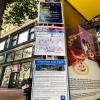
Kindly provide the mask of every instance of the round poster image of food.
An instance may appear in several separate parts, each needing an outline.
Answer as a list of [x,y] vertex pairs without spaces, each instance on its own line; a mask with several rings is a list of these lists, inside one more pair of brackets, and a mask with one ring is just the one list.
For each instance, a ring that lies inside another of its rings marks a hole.
[[82,75],[87,75],[89,73],[89,69],[87,65],[88,64],[86,64],[82,62],[80,63],[76,63],[73,65],[73,69],[75,73]]

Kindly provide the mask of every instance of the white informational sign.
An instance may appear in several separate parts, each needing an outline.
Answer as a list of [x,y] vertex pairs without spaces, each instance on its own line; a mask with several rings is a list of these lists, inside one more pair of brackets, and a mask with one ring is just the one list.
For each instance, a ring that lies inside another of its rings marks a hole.
[[96,62],[92,60],[88,59],[85,59],[85,61],[81,63],[78,62],[71,66],[69,66],[69,74],[70,86],[70,90],[71,100],[100,100],[100,68]]
[[35,53],[35,55],[46,55],[61,56],[65,56],[65,45],[64,32],[64,28],[62,27],[57,27],[43,26],[37,26],[36,28],[35,26],[36,38]]
[[32,95],[31,100],[69,100],[68,85],[68,80],[66,64],[65,60],[35,60],[35,65],[36,65],[35,69],[33,73],[32,91]]

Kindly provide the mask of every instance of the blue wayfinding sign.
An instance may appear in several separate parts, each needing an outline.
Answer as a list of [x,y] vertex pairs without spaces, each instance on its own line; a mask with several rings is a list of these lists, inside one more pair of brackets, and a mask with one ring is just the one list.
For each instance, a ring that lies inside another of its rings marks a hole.
[[64,60],[35,60],[35,64],[38,65],[65,65],[66,63],[66,61]]

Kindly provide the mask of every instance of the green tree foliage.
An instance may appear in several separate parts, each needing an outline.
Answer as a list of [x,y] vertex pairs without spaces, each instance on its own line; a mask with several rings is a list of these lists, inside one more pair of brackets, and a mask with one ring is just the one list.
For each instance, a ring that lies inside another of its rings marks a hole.
[[22,24],[25,20],[29,19],[33,19],[37,17],[37,9],[38,1],[36,0],[16,0],[12,3],[7,3],[6,9],[3,17],[6,23],[10,23],[14,25],[18,25],[18,26]]

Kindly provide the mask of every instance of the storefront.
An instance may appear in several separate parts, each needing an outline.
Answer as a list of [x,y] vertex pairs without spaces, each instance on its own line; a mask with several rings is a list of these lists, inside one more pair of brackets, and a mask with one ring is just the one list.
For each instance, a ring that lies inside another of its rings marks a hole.
[[28,79],[26,78],[32,77],[32,62],[34,59],[32,55],[33,53],[32,54],[33,50],[33,47],[32,46],[28,47],[22,48],[20,50],[16,50],[15,53],[12,49],[10,52],[6,53],[7,55],[5,56],[6,62],[5,64],[4,62],[0,68],[1,83],[1,87],[21,87],[21,82],[22,84],[23,79]]
[[28,78],[31,77],[32,77],[32,70],[31,72],[32,68],[31,65],[32,67],[31,62],[24,62],[26,63],[19,64],[9,65],[5,67],[4,73],[2,81],[2,85],[0,86],[5,87],[13,87],[11,88],[15,87],[13,88],[17,87],[21,87],[21,84],[23,80]]
[[32,62],[33,62],[35,58],[34,53],[34,44],[35,38],[34,27],[35,21],[34,23],[21,29],[22,30],[18,30],[18,31],[13,33],[8,36],[5,37],[0,40],[0,83],[1,87],[17,88],[21,88],[22,81],[25,79],[32,77]]

